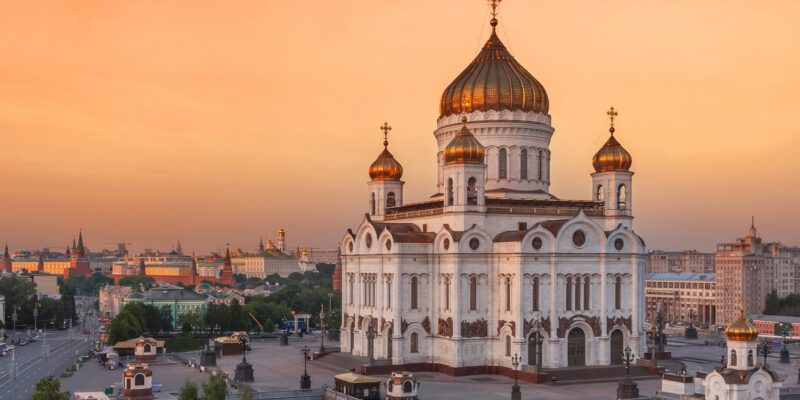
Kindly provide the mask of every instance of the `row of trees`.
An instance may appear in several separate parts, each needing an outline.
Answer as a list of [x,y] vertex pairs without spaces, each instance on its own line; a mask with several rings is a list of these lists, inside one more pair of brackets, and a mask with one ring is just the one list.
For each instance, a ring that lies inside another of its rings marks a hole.
[[[74,297],[70,287],[62,285],[62,294],[61,299],[53,299],[48,297],[36,298],[36,285],[29,279],[12,275],[0,278],[0,295],[4,296],[6,303],[5,311],[6,329],[13,326],[13,316],[15,309],[17,313],[17,327],[32,327],[36,319],[39,328],[62,327],[71,318],[75,319],[75,310]],[[34,318],[34,307],[38,307],[38,318]],[[0,322],[0,328],[2,328],[2,322]]]
[[114,343],[142,336],[146,332],[152,335],[158,334],[159,332],[172,330],[172,313],[169,307],[163,307],[159,308],[152,305],[143,304],[138,302],[131,302],[126,304],[117,316],[111,321],[109,332],[109,343]]
[[800,315],[800,294],[794,293],[788,295],[782,298],[773,290],[767,297],[764,313],[766,315],[773,315],[796,316]]

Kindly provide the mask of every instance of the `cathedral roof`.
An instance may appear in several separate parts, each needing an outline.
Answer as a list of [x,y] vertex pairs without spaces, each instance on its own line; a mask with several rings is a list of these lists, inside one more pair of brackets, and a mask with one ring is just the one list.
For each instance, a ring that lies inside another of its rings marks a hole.
[[[747,384],[753,375],[760,370],[764,371],[772,377],[773,382],[777,382],[781,381],[780,377],[774,372],[768,368],[763,366],[759,363],[754,368],[745,370],[728,369],[716,366],[712,372],[716,372],[722,377],[726,384]],[[706,376],[711,373],[701,373],[699,372],[695,375],[699,378],[705,379]]]
[[444,91],[440,100],[440,117],[467,112],[496,110],[529,111],[547,113],[550,104],[544,88],[522,65],[518,63],[497,36],[495,30],[497,19],[491,18],[492,33],[480,52],[467,67]]
[[385,230],[389,232],[395,242],[400,243],[433,243],[436,236],[436,234],[432,232],[422,232],[416,224],[410,223],[383,223],[373,221],[367,213],[367,220],[373,227],[378,234],[380,234]]

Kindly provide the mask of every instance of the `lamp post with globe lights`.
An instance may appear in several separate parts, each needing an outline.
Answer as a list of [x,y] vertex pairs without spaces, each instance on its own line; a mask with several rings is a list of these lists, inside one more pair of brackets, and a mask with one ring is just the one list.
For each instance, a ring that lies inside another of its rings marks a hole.
[[521,400],[521,395],[520,388],[518,384],[518,369],[520,362],[520,358],[516,352],[511,361],[514,368],[514,384],[512,387],[511,400]]

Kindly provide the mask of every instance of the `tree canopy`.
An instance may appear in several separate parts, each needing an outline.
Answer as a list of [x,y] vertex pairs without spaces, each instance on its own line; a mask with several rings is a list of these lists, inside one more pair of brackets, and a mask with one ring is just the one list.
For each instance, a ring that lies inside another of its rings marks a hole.
[[60,392],[60,383],[58,379],[53,377],[47,377],[39,380],[35,386],[35,392],[30,398],[30,400],[69,400],[70,396],[69,392]]

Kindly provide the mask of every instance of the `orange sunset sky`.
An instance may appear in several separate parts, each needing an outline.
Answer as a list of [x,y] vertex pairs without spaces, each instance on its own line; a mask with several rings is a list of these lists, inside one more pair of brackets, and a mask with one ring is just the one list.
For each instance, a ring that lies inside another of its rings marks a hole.
[[[289,246],[334,249],[347,228],[357,226],[367,209],[367,168],[382,149],[381,123],[391,123],[390,150],[405,168],[405,202],[421,201],[435,192],[436,171],[434,131],[441,91],[467,66],[489,35],[489,8],[483,0],[327,1],[17,1],[1,0],[0,5],[0,174],[2,180],[0,240],[13,249],[49,247],[63,250],[80,227],[93,251],[125,239],[134,248],[168,249],[179,237],[185,250],[202,253],[232,245],[254,250],[259,239],[286,228]],[[591,158],[608,137],[606,111],[612,104],[619,112],[616,136],[633,157],[635,228],[652,249],[713,249],[714,244],[745,235],[752,214],[763,238],[799,245],[797,201],[800,190],[800,23],[800,1],[551,1],[507,0],[500,5],[498,34],[514,55],[547,89],[553,123],[551,192],[562,199],[590,199]]]

